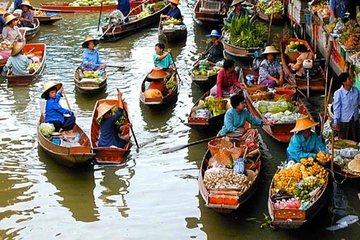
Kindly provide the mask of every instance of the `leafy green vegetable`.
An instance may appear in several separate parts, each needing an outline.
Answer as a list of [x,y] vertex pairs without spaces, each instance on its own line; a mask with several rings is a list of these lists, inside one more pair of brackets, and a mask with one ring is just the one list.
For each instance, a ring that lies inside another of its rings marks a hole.
[[53,124],[51,123],[41,123],[39,127],[40,132],[46,137],[48,137],[52,134],[51,133],[55,132],[55,128]]

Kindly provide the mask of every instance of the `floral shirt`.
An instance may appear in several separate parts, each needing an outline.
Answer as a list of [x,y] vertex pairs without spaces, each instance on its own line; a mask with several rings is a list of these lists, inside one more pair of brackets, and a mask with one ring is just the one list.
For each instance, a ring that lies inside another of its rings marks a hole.
[[259,83],[266,80],[268,75],[270,75],[277,78],[280,74],[283,71],[282,66],[279,62],[275,60],[271,63],[266,59],[264,59],[260,65],[259,72]]

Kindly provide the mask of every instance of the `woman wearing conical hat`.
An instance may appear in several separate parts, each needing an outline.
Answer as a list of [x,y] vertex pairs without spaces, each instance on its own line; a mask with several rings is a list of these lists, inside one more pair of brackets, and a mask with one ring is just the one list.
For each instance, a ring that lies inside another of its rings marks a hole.
[[205,56],[209,62],[215,63],[223,60],[224,59],[223,52],[224,50],[222,42],[218,39],[222,36],[221,35],[216,29],[213,29],[210,34],[207,34],[206,37],[207,37],[211,40],[209,41],[211,42],[207,43],[205,51],[202,54],[201,52],[201,56],[204,58]]
[[280,53],[278,52],[274,46],[267,46],[262,54],[266,57],[261,63],[259,69],[259,84],[266,85],[270,88],[274,88],[276,86],[280,86],[283,82],[284,73],[283,70],[281,63],[277,60],[276,59],[276,55]]
[[28,69],[29,66],[33,61],[29,58],[26,55],[22,54],[22,50],[26,43],[22,42],[14,42],[10,57],[8,59],[6,64],[3,70],[5,74],[10,68],[12,75],[19,75],[30,74],[34,72],[35,70],[31,68],[32,69]]
[[33,28],[34,27],[34,23],[33,12],[32,13],[33,8],[29,1],[25,0],[20,4],[22,11],[22,12],[20,16],[20,21],[22,26],[25,27]]
[[4,16],[5,21],[5,25],[3,29],[2,34],[3,40],[5,40],[11,43],[18,41],[25,42],[25,39],[24,34],[21,33],[17,25],[18,21],[18,18],[12,14],[6,13]]
[[44,98],[48,101],[46,102],[45,115],[45,123],[51,123],[55,126],[55,130],[58,132],[74,129],[73,128],[75,125],[76,119],[73,112],[71,110],[63,108],[59,103],[62,96],[63,91],[63,87],[61,83],[58,83],[53,81],[49,81],[44,83],[44,90],[40,98]]
[[[99,42],[100,41],[96,39],[88,35],[88,36],[85,37],[85,39],[82,44],[82,47],[85,48],[83,55],[83,60],[82,67],[83,71],[96,71],[102,69],[106,67],[106,65],[103,65],[98,52],[96,48],[95,47]],[[103,71],[100,71],[99,75],[101,75]]]
[[178,0],[169,0],[171,7],[167,13],[168,14],[161,14],[161,18],[173,18],[177,19],[182,20],[183,17],[182,17],[180,9],[179,10],[178,5],[180,5],[180,1]]
[[245,8],[241,5],[246,1],[244,0],[233,0],[231,6],[232,7],[234,7],[234,9],[228,16],[225,20],[228,24],[229,23],[231,22],[233,18],[248,15],[246,14],[250,14],[249,13],[246,8]]
[[310,129],[314,127],[319,124],[312,121],[307,115],[306,117],[297,119],[295,127],[290,131],[294,133],[291,139],[289,145],[287,149],[288,161],[292,160],[298,162],[303,158],[308,158],[313,157],[314,159],[319,151],[326,152],[325,146],[321,139],[316,133]]

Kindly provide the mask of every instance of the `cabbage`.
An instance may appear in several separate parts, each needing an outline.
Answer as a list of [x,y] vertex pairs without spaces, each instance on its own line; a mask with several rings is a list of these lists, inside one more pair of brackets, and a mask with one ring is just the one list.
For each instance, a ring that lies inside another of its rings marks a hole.
[[55,132],[55,126],[51,123],[41,123],[39,127],[40,131],[45,137],[49,137],[51,134],[51,133]]
[[263,101],[259,101],[261,102],[258,102],[258,106],[257,107],[260,112],[264,114],[264,113],[268,112],[268,106],[267,102]]

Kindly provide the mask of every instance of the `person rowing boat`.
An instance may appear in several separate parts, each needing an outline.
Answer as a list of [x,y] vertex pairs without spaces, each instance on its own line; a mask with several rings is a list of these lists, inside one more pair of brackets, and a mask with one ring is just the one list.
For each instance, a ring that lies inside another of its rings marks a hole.
[[99,40],[95,39],[92,37],[88,35],[89,36],[86,36],[82,44],[82,47],[85,48],[83,55],[82,69],[83,71],[87,71],[98,72],[98,75],[102,75],[106,66],[107,65],[103,64],[101,60],[98,52],[96,48],[95,47],[99,42]]

